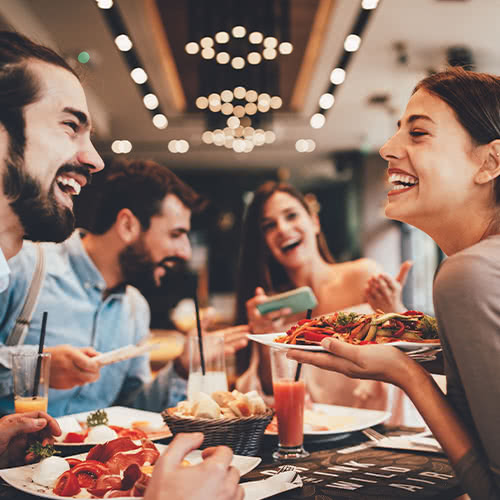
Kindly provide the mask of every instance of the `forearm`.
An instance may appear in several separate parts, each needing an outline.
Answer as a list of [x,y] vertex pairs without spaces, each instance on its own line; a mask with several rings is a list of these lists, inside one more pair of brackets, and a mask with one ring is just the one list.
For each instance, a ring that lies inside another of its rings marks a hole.
[[408,395],[445,451],[452,465],[456,464],[468,451],[474,447],[474,443],[469,433],[461,420],[447,400],[445,396],[432,377],[422,366],[408,359],[408,369],[402,382],[398,384]]

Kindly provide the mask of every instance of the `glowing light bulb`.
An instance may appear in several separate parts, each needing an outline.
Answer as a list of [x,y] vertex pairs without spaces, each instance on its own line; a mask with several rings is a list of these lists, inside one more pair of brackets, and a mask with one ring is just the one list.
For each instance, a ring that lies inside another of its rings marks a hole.
[[264,47],[269,48],[276,48],[278,44],[278,40],[274,37],[266,37],[263,41],[263,43]]
[[125,34],[120,34],[114,39],[115,43],[119,50],[125,52],[129,51],[132,47],[133,46],[132,42],[129,37]]
[[258,93],[254,90],[248,90],[245,97],[248,102],[254,102],[256,101],[258,97]]
[[245,60],[241,57],[237,56],[232,59],[231,64],[233,68],[238,70],[243,68],[245,65]]
[[153,125],[159,129],[164,129],[168,126],[168,122],[167,117],[163,114],[160,113],[153,116]]
[[140,84],[141,84],[145,83],[148,79],[147,73],[142,68],[138,67],[132,70],[130,74],[135,83]]
[[229,53],[225,52],[220,52],[216,55],[216,59],[217,63],[222,64],[226,64],[230,61],[230,57]]
[[239,86],[234,89],[234,97],[238,99],[244,99],[244,98],[246,94],[246,90],[244,87],[240,86]]
[[197,42],[188,42],[185,46],[185,52],[191,55],[197,54],[199,51],[199,46]]
[[339,85],[344,82],[346,74],[345,70],[341,68],[336,68],[331,72],[330,76],[330,80],[333,84],[338,85]]
[[201,56],[205,59],[211,59],[215,57],[215,52],[213,48],[209,47],[205,48],[203,48],[201,52]]
[[279,46],[279,50],[280,54],[284,55],[288,55],[292,53],[293,49],[293,47],[292,43],[288,42],[281,42]]
[[329,93],[325,93],[320,97],[319,102],[319,106],[323,109],[330,109],[333,105],[335,100],[333,95]]
[[270,105],[272,109],[277,109],[281,108],[282,104],[282,99],[278,96],[273,96],[270,101]]
[[233,26],[232,33],[233,37],[238,38],[243,38],[246,34],[246,29],[242,26],[235,26],[234,28]]
[[251,43],[256,45],[262,43],[263,39],[264,38],[262,33],[257,31],[250,33],[248,38],[249,38],[250,43]]
[[215,37],[215,41],[220,44],[224,44],[228,42],[229,42],[229,35],[227,32],[223,31],[216,33]]
[[346,37],[344,44],[344,49],[349,52],[354,52],[358,50],[360,46],[361,42],[361,38],[357,35],[355,34],[351,34]]
[[255,65],[260,63],[262,59],[262,57],[260,53],[256,52],[251,52],[247,55],[247,59],[250,64]]
[[110,9],[113,5],[113,0],[96,0],[97,6],[101,9]]
[[296,141],[295,147],[298,152],[306,152],[308,149],[308,145],[306,140],[304,139],[300,139]]
[[233,99],[233,92],[230,90],[225,90],[221,93],[221,97],[222,101],[227,102],[231,102]]
[[277,53],[276,49],[268,47],[264,49],[263,54],[264,59],[269,60],[275,59],[277,57]]
[[212,144],[213,142],[213,133],[210,131],[205,131],[202,135],[202,141],[206,144]]
[[205,96],[201,96],[197,98],[195,103],[198,108],[201,109],[206,109],[208,106],[208,100]]
[[378,6],[379,0],[362,0],[362,8],[366,10],[370,10],[374,9]]
[[323,127],[326,121],[326,119],[324,115],[320,113],[316,113],[311,117],[310,122],[311,127],[318,129]]
[[151,110],[155,109],[159,106],[159,102],[157,96],[152,93],[151,93],[144,95],[143,102],[146,108]]
[[203,37],[200,41],[200,43],[201,47],[206,48],[208,48],[213,47],[214,43],[213,39],[210,37]]

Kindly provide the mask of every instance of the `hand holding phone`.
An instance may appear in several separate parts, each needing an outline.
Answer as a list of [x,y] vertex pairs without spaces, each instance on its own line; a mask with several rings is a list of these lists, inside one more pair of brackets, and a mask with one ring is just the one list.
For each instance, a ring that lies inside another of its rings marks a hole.
[[292,314],[305,311],[308,309],[314,309],[317,305],[317,300],[311,288],[307,286],[302,287],[272,296],[265,302],[255,305],[261,315],[281,309],[289,308]]

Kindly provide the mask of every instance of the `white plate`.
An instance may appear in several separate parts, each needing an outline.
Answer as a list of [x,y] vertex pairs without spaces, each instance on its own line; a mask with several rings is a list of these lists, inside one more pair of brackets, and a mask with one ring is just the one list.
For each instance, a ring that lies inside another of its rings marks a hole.
[[[284,349],[295,349],[309,351],[315,351],[326,352],[320,345],[305,345],[287,344],[275,342],[275,338],[285,335],[285,333],[270,333],[268,334],[247,334],[247,337],[252,340],[267,346]],[[398,341],[385,344],[378,344],[381,345],[395,346],[406,352],[408,352],[420,349],[424,347],[440,347],[440,342],[426,342],[424,343],[420,342]]]
[[[331,436],[337,434],[344,434],[362,430],[382,423],[390,417],[391,413],[382,411],[354,408],[335,405],[321,404],[313,404],[314,422],[329,427],[328,430],[315,431],[308,428],[307,423],[308,418],[306,416],[306,421],[304,427],[304,435],[309,436],[322,437]],[[270,435],[276,434],[266,431],[266,434]]]
[[[52,488],[44,487],[31,481],[35,465],[27,465],[25,466],[0,470],[0,477],[13,487],[23,492],[45,498],[54,499],[69,498],[59,496],[54,494]],[[231,464],[240,471],[240,477],[254,469],[261,462],[261,458],[257,457],[250,457],[234,455]],[[201,455],[201,451],[195,450],[187,455],[186,459],[194,465],[202,461]],[[158,451],[162,452],[168,447],[165,445],[157,444]],[[84,459],[87,453],[72,456],[75,458]],[[129,500],[138,499],[143,497],[116,497]],[[91,498],[90,494],[86,497],[80,495],[76,498]]]
[[[164,422],[160,413],[152,412],[125,407],[115,406],[104,409],[108,415],[109,425],[113,425],[132,429],[132,423],[139,421],[149,422],[152,428],[158,429],[158,432],[147,436],[153,441],[172,436],[172,434]],[[95,442],[73,443],[66,443],[56,441],[55,445],[60,446],[78,447],[79,446],[91,446],[102,443]],[[67,415],[73,417],[79,422],[85,423],[88,415],[89,416],[93,411]]]

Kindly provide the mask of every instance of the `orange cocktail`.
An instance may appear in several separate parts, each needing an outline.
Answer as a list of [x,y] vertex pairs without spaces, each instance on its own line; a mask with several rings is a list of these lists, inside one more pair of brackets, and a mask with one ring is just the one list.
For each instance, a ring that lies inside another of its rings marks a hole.
[[296,381],[283,379],[273,383],[273,389],[275,401],[275,410],[277,415],[279,440],[280,446],[289,447],[294,447],[301,446],[303,442],[304,408],[305,394],[305,384],[303,380]]
[[34,411],[43,411],[47,412],[48,402],[48,398],[36,396],[37,397],[16,397],[14,401],[16,413],[24,413]]

